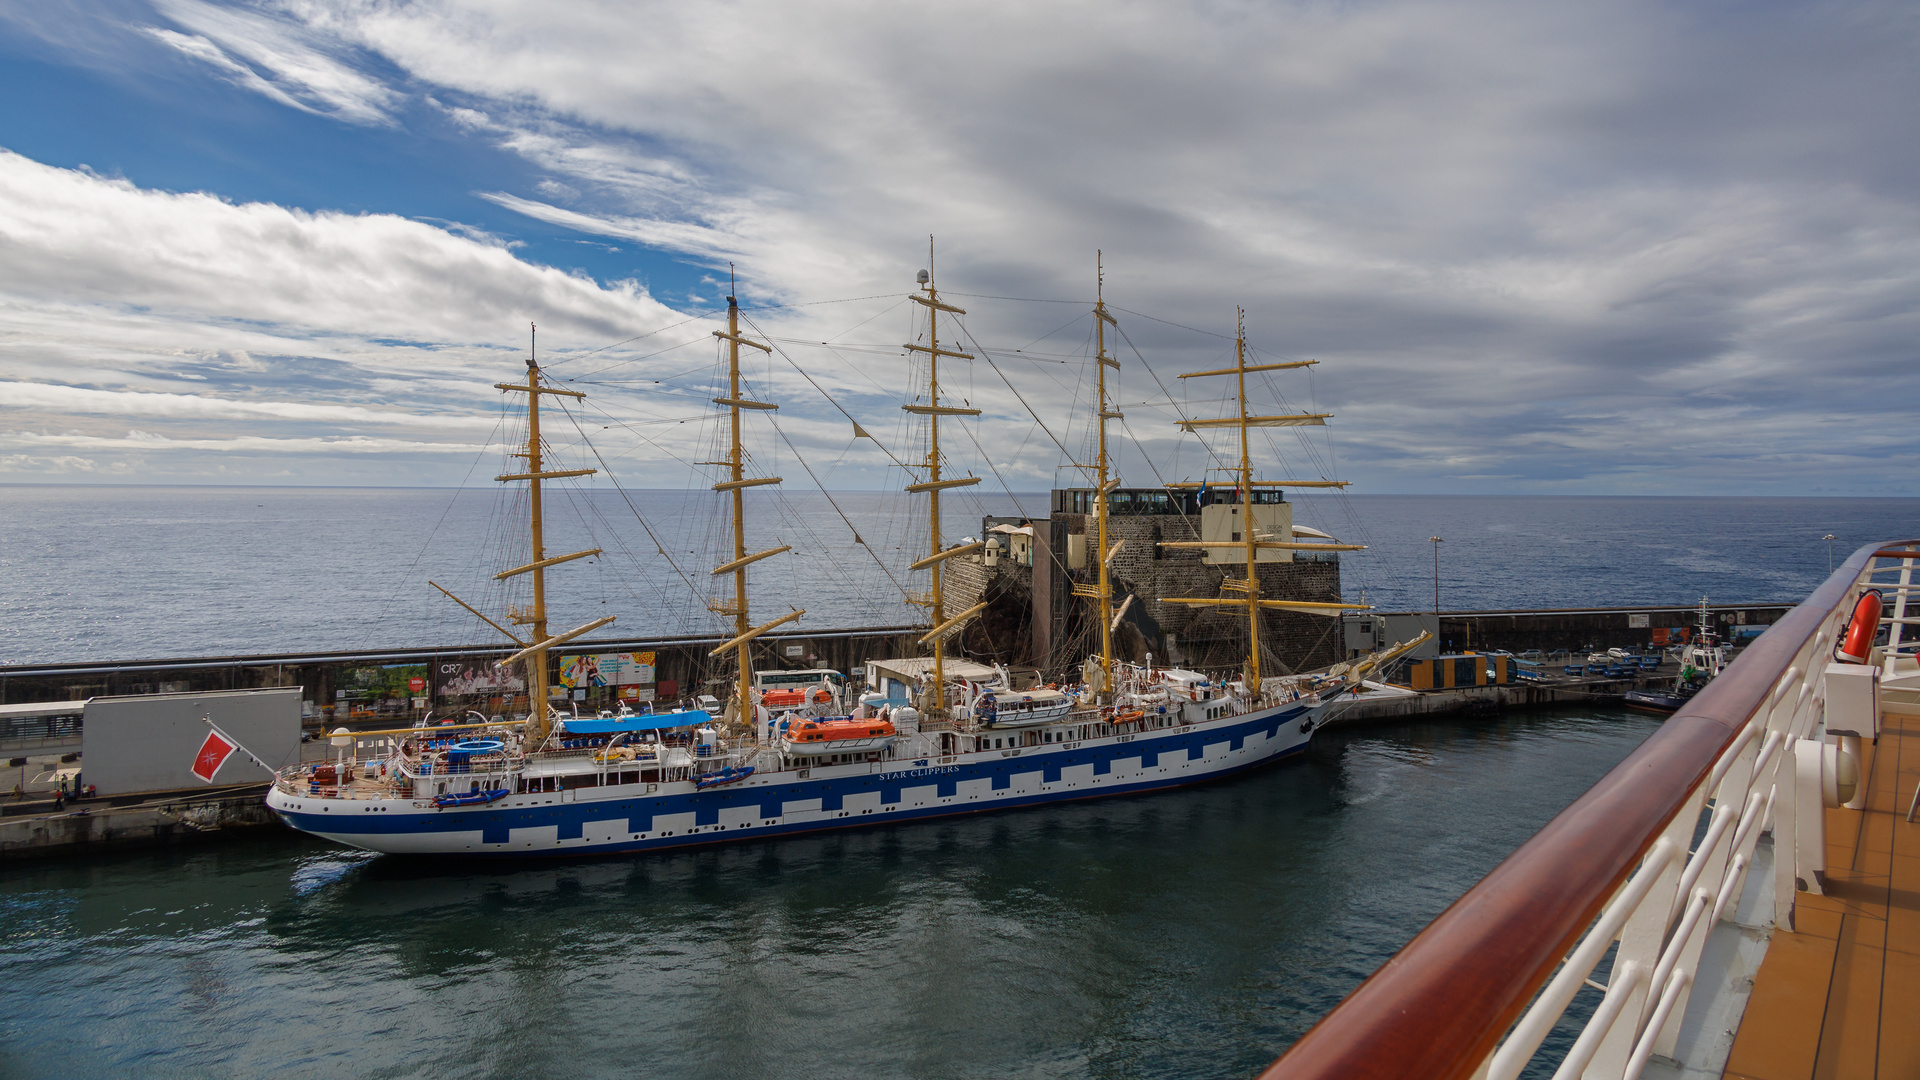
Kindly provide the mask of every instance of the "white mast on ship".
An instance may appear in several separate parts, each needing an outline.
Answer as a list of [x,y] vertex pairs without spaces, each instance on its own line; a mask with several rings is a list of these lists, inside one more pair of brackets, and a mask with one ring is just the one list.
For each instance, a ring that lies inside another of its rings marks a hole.
[[[1314,360],[1247,365],[1243,309],[1237,309],[1236,362],[1235,367],[1182,374],[1180,379],[1232,375],[1237,379],[1238,415],[1233,417],[1179,421],[1179,427],[1193,433],[1202,428],[1236,428],[1239,436],[1240,459],[1236,479],[1236,500],[1241,509],[1240,540],[1162,542],[1161,548],[1242,548],[1246,567],[1244,578],[1223,577],[1222,590],[1243,594],[1238,598],[1163,598],[1163,602],[1205,606],[1245,606],[1249,631],[1249,652],[1243,673],[1246,693],[1257,696],[1264,691],[1260,668],[1261,609],[1298,610],[1333,616],[1348,610],[1369,610],[1370,605],[1263,599],[1257,571],[1257,552],[1262,549],[1325,551],[1364,550],[1363,544],[1306,544],[1256,535],[1253,505],[1255,487],[1346,487],[1345,481],[1254,480],[1248,430],[1253,427],[1322,426],[1330,414],[1313,413],[1265,416],[1250,416],[1245,377],[1252,373],[1300,368],[1318,363]],[[1204,482],[1172,484],[1168,487],[1204,489]]]
[[944,550],[941,523],[941,491],[980,483],[979,477],[943,478],[939,438],[940,416],[978,416],[981,410],[940,405],[939,391],[939,358],[974,359],[973,354],[940,348],[937,317],[942,312],[963,316],[964,310],[940,301],[931,273],[932,249],[930,240],[929,269],[920,271],[916,277],[925,295],[911,293],[908,298],[928,309],[927,345],[907,343],[905,349],[928,356],[928,391],[926,404],[903,404],[904,411],[928,417],[929,433],[926,481],[907,485],[907,493],[926,493],[929,498],[929,555],[911,564],[910,569],[930,571],[930,591],[925,598],[913,598],[911,602],[928,607],[932,629],[920,639],[922,645],[931,645],[934,664],[930,699],[927,704],[928,720],[937,721],[947,719],[944,640],[948,635],[988,606],[984,601],[948,619],[942,587],[942,564],[946,559],[983,549],[983,542]]
[[548,636],[544,575],[545,568],[602,553],[598,548],[547,558],[543,532],[543,481],[595,474],[595,469],[545,470],[540,433],[540,398],[541,394],[584,399],[584,393],[543,385],[537,361],[537,327],[531,331],[526,382],[494,384],[498,390],[527,393],[527,441],[525,450],[510,453],[527,461],[526,472],[497,475],[496,482],[529,482],[530,561],[525,565],[495,574],[495,581],[531,573],[532,603],[527,607],[510,607],[508,617],[510,623],[532,627],[531,641],[524,640],[435,583],[429,583],[522,648],[497,664],[503,669],[520,660],[527,659],[529,711],[524,730],[528,749],[536,748],[545,740],[550,726],[548,698],[548,658],[551,648],[615,621],[615,616],[604,617],[557,636]]
[[743,727],[753,727],[752,674],[749,643],[760,635],[805,615],[802,608],[758,626],[750,624],[746,568],[751,564],[792,549],[789,544],[748,555],[745,542],[744,489],[781,483],[781,477],[748,478],[745,474],[746,461],[742,443],[742,410],[773,411],[778,405],[743,398],[739,348],[743,345],[771,354],[771,346],[746,337],[739,332],[739,310],[736,296],[728,295],[728,330],[712,332],[728,344],[729,395],[712,401],[729,408],[730,438],[727,460],[702,464],[727,466],[730,479],[712,485],[713,490],[731,494],[732,559],[710,571],[714,576],[732,574],[735,589],[732,600],[710,599],[709,610],[733,619],[735,636],[709,653],[714,659],[736,649],[737,679],[732,705],[733,718]]

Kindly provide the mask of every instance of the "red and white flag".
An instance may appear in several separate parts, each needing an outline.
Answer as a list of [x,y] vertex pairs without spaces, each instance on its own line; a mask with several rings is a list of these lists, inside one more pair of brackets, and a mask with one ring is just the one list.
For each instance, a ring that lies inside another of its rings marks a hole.
[[215,729],[209,733],[196,755],[190,771],[205,782],[211,783],[228,757],[238,748],[238,744]]

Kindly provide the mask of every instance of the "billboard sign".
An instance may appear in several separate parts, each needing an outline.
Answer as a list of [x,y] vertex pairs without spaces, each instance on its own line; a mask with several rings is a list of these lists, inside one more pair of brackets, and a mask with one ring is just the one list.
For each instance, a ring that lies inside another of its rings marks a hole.
[[573,689],[613,686],[649,686],[655,683],[655,652],[623,652],[617,653],[564,655],[560,658],[559,683]]
[[494,695],[525,692],[526,687],[521,665],[517,663],[506,669],[498,668],[493,660],[446,660],[434,663],[433,668],[437,696],[441,698],[476,695]]

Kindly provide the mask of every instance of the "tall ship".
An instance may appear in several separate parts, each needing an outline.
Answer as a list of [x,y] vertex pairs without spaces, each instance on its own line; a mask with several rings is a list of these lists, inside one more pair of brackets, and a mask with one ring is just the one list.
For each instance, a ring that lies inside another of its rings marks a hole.
[[1119,621],[1109,567],[1121,545],[1109,543],[1107,494],[1116,487],[1105,424],[1119,417],[1107,379],[1120,364],[1108,353],[1106,331],[1115,321],[1097,292],[1095,436],[1097,567],[1074,591],[1105,630],[1074,685],[1017,687],[1005,669],[949,658],[946,642],[986,605],[948,611],[942,565],[983,545],[944,541],[941,495],[980,480],[949,475],[940,444],[941,418],[978,415],[941,397],[940,361],[972,359],[951,336],[943,346],[940,320],[966,314],[942,299],[928,270],[910,297],[924,314],[924,333],[905,349],[925,359],[926,385],[905,410],[925,420],[928,451],[906,493],[925,500],[929,552],[911,567],[927,574],[925,656],[888,663],[911,683],[905,700],[870,694],[851,709],[836,679],[777,687],[754,677],[749,644],[805,613],[796,609],[757,624],[748,609],[749,568],[790,548],[747,551],[743,490],[780,481],[750,474],[741,436],[746,416],[776,407],[743,396],[741,349],[772,350],[741,331],[738,301],[730,296],[723,341],[728,361],[728,451],[715,490],[728,504],[732,557],[711,571],[733,588],[707,606],[734,630],[711,654],[735,666],[729,702],[721,709],[562,715],[547,702],[551,650],[613,621],[606,617],[557,634],[548,627],[546,571],[599,551],[547,555],[542,530],[542,483],[594,471],[549,467],[539,433],[542,396],[585,396],[550,384],[530,353],[523,382],[495,384],[526,397],[525,468],[495,479],[526,486],[531,558],[495,577],[529,576],[532,603],[509,610],[505,625],[447,593],[513,643],[504,665],[525,663],[530,709],[524,720],[355,733],[336,760],[295,765],[278,772],[266,802],[290,827],[358,848],[391,853],[521,858],[647,851],[1026,807],[1060,801],[1157,791],[1226,777],[1303,752],[1326,707],[1425,637],[1315,673],[1262,674],[1261,612],[1285,608],[1334,616],[1362,605],[1283,600],[1262,595],[1259,553],[1274,548],[1354,549],[1258,532],[1253,515],[1257,492],[1289,481],[1262,480],[1251,463],[1250,428],[1320,422],[1324,415],[1255,416],[1248,410],[1247,375],[1309,363],[1249,364],[1242,318],[1232,367],[1188,376],[1236,378],[1236,415],[1181,422],[1186,430],[1222,429],[1238,435],[1238,466],[1229,477],[1192,483],[1244,511],[1243,526],[1227,539],[1169,542],[1239,554],[1245,577],[1225,577],[1222,596],[1165,598],[1168,602],[1243,610],[1248,624],[1248,653],[1239,671],[1224,675],[1124,661],[1114,656],[1112,631]]

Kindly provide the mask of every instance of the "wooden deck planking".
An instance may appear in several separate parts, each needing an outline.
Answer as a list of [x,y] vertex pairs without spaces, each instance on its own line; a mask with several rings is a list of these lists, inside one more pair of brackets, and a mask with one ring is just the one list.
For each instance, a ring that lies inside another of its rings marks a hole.
[[1920,821],[1909,824],[1903,818],[1915,784],[1920,782],[1920,718],[1887,714],[1879,744],[1864,747],[1867,803],[1865,811],[1827,810],[1826,896],[1801,895],[1796,906],[1797,933],[1774,933],[1723,1075],[1730,1080],[1873,1080],[1920,1077]]

